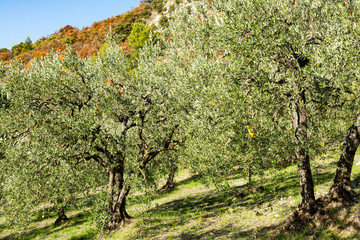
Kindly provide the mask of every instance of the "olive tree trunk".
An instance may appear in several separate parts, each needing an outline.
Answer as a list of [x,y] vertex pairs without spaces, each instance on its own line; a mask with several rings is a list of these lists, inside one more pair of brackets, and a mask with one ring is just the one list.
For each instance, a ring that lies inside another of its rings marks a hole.
[[359,115],[352,126],[349,128],[343,144],[343,152],[340,157],[332,184],[329,192],[325,198],[329,201],[348,201],[352,199],[354,195],[354,193],[350,185],[350,181],[353,163],[355,154],[360,142],[360,125],[359,127],[360,119],[360,115]]
[[59,196],[57,199],[57,202],[59,206],[58,213],[58,217],[55,221],[55,224],[59,224],[63,222],[68,220],[68,218],[65,213],[64,209],[65,208],[61,205],[63,201],[62,200]]
[[108,221],[104,224],[103,228],[109,230],[115,230],[124,225],[125,221],[130,218],[131,218],[126,211],[126,198],[130,190],[130,186],[125,184],[124,179],[124,169],[123,167],[124,159],[121,159],[116,166],[110,169],[109,174],[109,193],[111,197],[111,200],[108,206],[108,211],[110,216]]
[[174,188],[175,187],[174,176],[175,178],[175,173],[177,170],[178,169],[173,158],[170,158],[171,166],[170,171],[168,176],[167,181],[163,187],[162,186],[158,192],[159,193],[163,193],[168,191]]
[[300,185],[300,189],[302,200],[300,206],[303,211],[311,213],[315,213],[317,209],[314,192],[314,188],[311,170],[309,157],[306,146],[307,140],[307,113],[306,106],[305,91],[296,86],[298,91],[297,98],[292,102],[293,108],[293,113],[295,137],[295,154],[298,161],[298,170]]

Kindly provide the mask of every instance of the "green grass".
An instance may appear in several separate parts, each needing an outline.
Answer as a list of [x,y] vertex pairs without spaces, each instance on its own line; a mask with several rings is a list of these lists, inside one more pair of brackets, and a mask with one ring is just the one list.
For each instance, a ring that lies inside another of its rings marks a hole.
[[95,239],[99,231],[93,226],[89,220],[90,214],[88,209],[79,212],[71,212],[68,216],[70,220],[64,223],[60,224],[55,224],[56,216],[51,217],[41,221],[37,218],[34,218],[34,221],[30,224],[25,232],[17,233],[16,229],[11,229],[15,231],[5,236],[1,232],[0,239],[20,239],[18,240],[43,239]]
[[[303,231],[295,233],[289,232],[279,233],[276,229],[284,221],[300,202],[299,187],[296,164],[279,171],[268,171],[262,176],[254,176],[254,186],[264,186],[264,191],[251,193],[243,198],[236,198],[236,193],[246,189],[246,180],[233,176],[229,177],[230,191],[219,191],[204,184],[200,176],[192,176],[186,171],[178,173],[176,188],[167,193],[159,195],[151,195],[149,203],[143,202],[144,198],[139,195],[131,197],[128,202],[128,212],[135,217],[119,231],[100,238],[109,240],[116,239],[355,239],[360,238],[360,234],[340,228],[352,214],[359,210],[360,205],[357,204],[344,210],[344,208],[334,208],[331,213],[334,218],[334,225],[315,228],[305,227]],[[76,212],[69,212],[70,221],[59,225],[54,224],[56,216],[48,214],[44,220],[41,216],[52,211],[42,210],[34,217],[34,221],[22,235],[16,235],[17,229],[5,229],[4,224],[0,219],[0,239],[71,239],[75,240],[84,239],[96,239],[99,233],[91,221],[91,204],[85,210]],[[330,159],[322,159],[312,162],[313,177],[315,184],[316,197],[320,197],[328,191],[336,166],[336,160]],[[358,193],[360,182],[360,166],[354,164],[352,180],[352,186]],[[359,163],[359,157],[354,161]]]

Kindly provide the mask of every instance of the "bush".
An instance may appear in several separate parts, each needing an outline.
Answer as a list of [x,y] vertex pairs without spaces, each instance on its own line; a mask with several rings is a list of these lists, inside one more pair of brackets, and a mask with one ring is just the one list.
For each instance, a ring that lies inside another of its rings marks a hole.
[[129,44],[133,49],[137,50],[141,48],[145,45],[146,41],[148,41],[150,37],[149,38],[151,27],[143,23],[134,23],[133,27],[129,36]]
[[46,56],[46,52],[44,51],[34,51],[31,55],[31,57],[35,58],[39,58],[44,57]]
[[141,23],[146,25],[147,24],[146,21],[145,21],[141,19],[136,19],[134,23]]
[[162,16],[159,21],[160,26],[164,27],[168,27],[169,25],[169,21],[168,17],[164,16]]
[[124,23],[126,24],[121,24],[116,27],[115,29],[115,33],[118,34],[124,34],[129,35],[132,29],[132,24],[130,23]]
[[4,48],[0,49],[0,61],[6,61],[11,59],[11,53],[8,49]]
[[161,1],[157,1],[153,3],[153,9],[157,11],[158,13],[162,13],[163,11],[164,5],[163,7],[163,2]]
[[149,18],[152,14],[150,9],[144,9],[141,13],[141,17],[144,18]]
[[18,56],[22,51],[23,47],[23,42],[22,42],[18,44],[13,46],[11,49],[11,56],[14,57]]
[[38,39],[34,44],[35,47],[39,47],[43,45],[44,41],[43,41],[40,39]]
[[70,37],[66,38],[63,42],[63,44],[71,44],[75,43],[76,39],[76,37]]
[[152,9],[156,10],[158,13],[162,13],[164,10],[164,0],[147,0],[144,2],[151,4]]
[[125,22],[131,23],[135,21],[135,17],[133,12],[131,12],[127,13],[126,15],[124,15],[122,20]]
[[132,29],[132,23],[124,23],[126,24],[121,24],[116,27],[115,30],[116,36],[115,36],[117,44],[125,41],[129,35]]
[[25,52],[33,49],[32,41],[31,41],[30,37],[27,37],[25,41],[22,45],[22,52]]
[[147,18],[151,16],[152,14],[151,10],[152,10],[150,5],[148,4],[147,3],[144,7],[144,10],[140,13],[142,14],[140,14],[142,18]]

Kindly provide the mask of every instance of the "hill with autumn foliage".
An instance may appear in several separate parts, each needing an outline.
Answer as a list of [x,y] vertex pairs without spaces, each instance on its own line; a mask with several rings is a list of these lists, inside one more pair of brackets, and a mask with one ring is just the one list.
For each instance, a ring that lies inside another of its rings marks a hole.
[[131,32],[134,23],[139,22],[150,25],[154,29],[160,26],[167,26],[168,17],[175,8],[176,5],[181,3],[181,0],[157,0],[153,1],[147,0],[142,0],[139,6],[125,13],[98,22],[94,22],[91,26],[85,27],[80,30],[76,27],[67,25],[62,28],[48,37],[42,37],[33,43],[29,37],[25,41],[13,46],[11,50],[4,48],[0,48],[0,61],[8,62],[14,59],[20,59],[27,64],[34,58],[45,56],[49,51],[63,51],[67,45],[71,45],[72,49],[78,52],[80,57],[94,56],[104,44],[106,35],[109,31],[113,31],[117,42],[127,55],[132,53],[132,45],[129,44],[128,37]]

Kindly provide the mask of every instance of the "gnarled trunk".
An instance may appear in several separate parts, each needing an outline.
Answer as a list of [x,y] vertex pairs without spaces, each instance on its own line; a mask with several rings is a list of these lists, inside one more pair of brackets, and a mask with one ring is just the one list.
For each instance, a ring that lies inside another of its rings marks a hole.
[[354,158],[355,154],[360,142],[360,125],[359,127],[360,119],[360,115],[359,115],[353,125],[349,128],[343,144],[344,149],[340,157],[332,184],[329,192],[325,198],[329,201],[348,201],[352,199],[354,195],[354,193],[350,185],[350,180]]
[[127,219],[131,218],[126,211],[126,198],[130,190],[130,186],[124,183],[124,169],[123,167],[124,159],[122,158],[115,167],[111,168],[109,172],[109,193],[111,196],[111,201],[108,206],[108,211],[110,215],[110,219],[104,224],[103,228],[109,230],[115,230],[122,226]]
[[309,156],[306,149],[307,137],[307,115],[306,106],[305,91],[296,86],[298,93],[297,99],[293,103],[293,116],[294,120],[295,142],[295,151],[296,157],[298,161],[298,170],[299,176],[302,201],[300,206],[303,211],[311,213],[315,213],[317,209],[314,192],[314,188],[311,170]]

